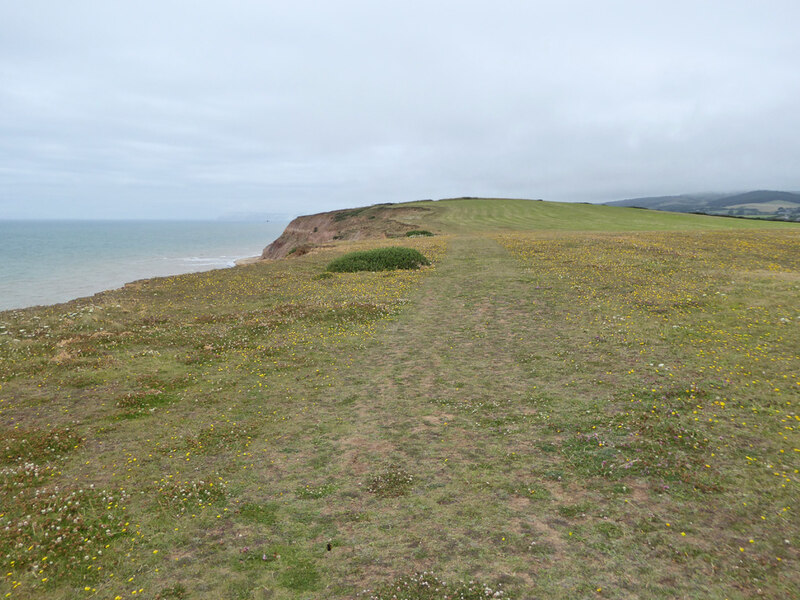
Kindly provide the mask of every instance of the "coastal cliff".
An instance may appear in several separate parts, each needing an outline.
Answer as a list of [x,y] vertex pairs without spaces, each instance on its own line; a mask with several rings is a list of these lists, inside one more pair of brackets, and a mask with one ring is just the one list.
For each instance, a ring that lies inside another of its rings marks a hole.
[[316,247],[340,240],[376,239],[403,236],[406,232],[418,228],[419,222],[430,209],[422,207],[411,207],[399,205],[374,205],[374,206],[334,211],[297,217],[287,226],[282,235],[263,250],[261,259],[276,259],[283,258],[290,254],[303,254]]

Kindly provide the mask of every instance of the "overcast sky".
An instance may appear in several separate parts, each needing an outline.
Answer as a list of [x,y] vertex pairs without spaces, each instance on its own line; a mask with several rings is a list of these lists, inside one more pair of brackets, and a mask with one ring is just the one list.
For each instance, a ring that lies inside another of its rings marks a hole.
[[212,218],[234,212],[299,214],[374,203],[470,195],[598,202],[645,195],[760,189],[800,190],[800,3],[796,0],[578,0],[540,1],[334,0],[186,0],[0,0],[0,218]]

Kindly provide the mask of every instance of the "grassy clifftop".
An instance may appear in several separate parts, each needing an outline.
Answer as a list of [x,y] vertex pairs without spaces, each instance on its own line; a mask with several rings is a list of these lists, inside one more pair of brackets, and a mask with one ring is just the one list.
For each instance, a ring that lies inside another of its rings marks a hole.
[[335,242],[400,237],[420,226],[430,227],[441,233],[458,233],[505,230],[596,231],[658,231],[746,229],[787,226],[786,224],[634,209],[599,205],[548,202],[518,199],[493,199],[460,198],[454,199],[368,206],[299,217],[292,221],[280,237],[264,250],[261,258],[272,259],[301,254]]
[[[498,230],[608,231],[665,231],[748,229],[758,229],[766,227],[787,227],[786,223],[767,223],[758,221],[664,212],[589,204],[561,203],[519,199],[494,199],[461,198],[430,202],[411,203],[401,206],[416,206],[430,208],[434,213],[426,218],[448,231],[459,232]],[[791,228],[797,225],[787,224]]]
[[[663,213],[511,200],[428,202],[422,226],[438,236],[338,242],[296,259],[145,281],[68,304],[0,313],[0,594],[12,598],[240,598],[244,599],[361,598],[424,600],[441,597],[566,598],[791,598],[800,590],[799,460],[800,228],[685,215],[680,223]],[[433,264],[414,271],[325,273],[327,263],[346,252],[396,244],[416,248]]]

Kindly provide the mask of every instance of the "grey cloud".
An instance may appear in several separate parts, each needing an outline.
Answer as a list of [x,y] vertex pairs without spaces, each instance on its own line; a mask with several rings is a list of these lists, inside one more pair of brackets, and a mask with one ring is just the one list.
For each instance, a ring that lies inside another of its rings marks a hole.
[[502,195],[560,200],[601,201],[636,195],[766,187],[800,190],[797,172],[800,78],[795,64],[800,44],[794,30],[800,8],[794,1],[639,2],[631,0],[546,2],[255,2],[63,2],[31,0],[0,7],[0,217],[84,216],[147,217],[213,216],[243,207],[297,213],[372,202],[458,195]]

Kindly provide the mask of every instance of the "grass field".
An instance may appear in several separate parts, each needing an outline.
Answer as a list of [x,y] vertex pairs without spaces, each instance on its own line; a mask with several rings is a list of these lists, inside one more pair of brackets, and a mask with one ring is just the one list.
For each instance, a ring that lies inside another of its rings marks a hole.
[[788,598],[800,596],[800,529],[798,481],[800,465],[800,229],[796,226],[605,207],[499,200],[420,203],[434,209],[420,225],[441,235],[396,240],[422,252],[433,264],[416,271],[325,273],[327,263],[347,251],[377,247],[377,242],[352,242],[283,261],[142,282],[67,304],[0,313],[0,415],[4,444],[0,458],[0,593],[11,598],[514,598]]
[[[508,199],[478,199],[470,198],[428,202],[410,203],[403,206],[421,206],[435,209],[435,215],[427,218],[432,222],[440,224],[443,230],[455,233],[469,233],[499,230],[604,231],[667,231],[763,229],[763,224],[753,219],[741,219],[644,210],[601,205],[575,204]],[[775,223],[775,227],[796,230],[797,224]]]

